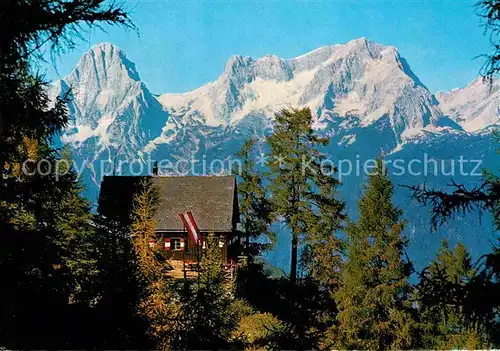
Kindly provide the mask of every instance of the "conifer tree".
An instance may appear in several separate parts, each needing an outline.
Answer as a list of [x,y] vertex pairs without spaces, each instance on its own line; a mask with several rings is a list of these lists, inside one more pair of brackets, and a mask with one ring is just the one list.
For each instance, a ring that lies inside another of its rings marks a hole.
[[[24,143],[36,162],[41,160],[41,155],[45,155],[42,171],[26,175],[22,170],[9,189],[5,189],[2,206],[4,216],[0,224],[0,272],[3,278],[4,287],[1,291],[1,303],[9,306],[1,306],[0,320],[5,327],[0,334],[0,340],[5,344],[35,348],[39,345],[49,345],[63,347],[78,347],[73,342],[76,332],[65,329],[65,321],[71,306],[84,308],[94,302],[93,281],[97,274],[96,262],[91,255],[94,249],[93,242],[95,232],[92,226],[92,217],[89,203],[82,196],[77,174],[70,168],[71,160],[67,151],[63,151],[62,158],[54,152],[47,152],[47,146],[26,138]],[[80,330],[89,326],[77,325]],[[29,173],[33,172],[30,165]],[[8,183],[10,179],[3,179]],[[78,321],[83,323],[84,318]]]
[[96,233],[93,223],[93,217],[89,201],[82,196],[83,187],[79,181],[79,176],[72,167],[73,161],[70,148],[65,146],[61,151],[61,155],[57,162],[59,182],[66,182],[66,188],[57,199],[58,208],[54,212],[56,228],[60,235],[54,238],[55,243],[61,252],[61,269],[65,272],[69,303],[83,303],[90,306],[95,304],[95,286],[94,282],[98,275],[98,269],[94,248]]
[[[431,221],[434,228],[459,214],[466,214],[475,210],[481,212],[490,212],[497,230],[500,230],[500,177],[497,172],[490,171],[484,171],[483,183],[476,187],[471,189],[463,185],[452,182],[455,189],[452,193],[436,189],[430,189],[423,185],[409,188],[413,190],[413,196],[421,203],[431,205],[432,211]],[[498,245],[494,245],[492,252],[481,256],[480,263],[481,270],[467,285],[467,298],[464,302],[468,324],[475,324],[487,329],[489,335],[499,335],[500,323],[498,323],[498,312],[500,308],[500,250]],[[493,11],[495,1],[491,1],[487,6],[492,6],[490,14],[494,16],[498,12]],[[493,134],[497,142],[500,143],[500,135],[497,130]],[[500,337],[495,342],[500,344]],[[500,154],[500,147],[496,153]]]
[[[431,222],[434,228],[441,224],[445,223],[459,214],[464,215],[475,210],[481,212],[491,212],[497,231],[500,230],[500,176],[497,172],[490,170],[483,171],[483,183],[473,188],[468,188],[461,184],[457,184],[452,181],[454,191],[448,192],[437,189],[430,189],[424,184],[422,185],[409,187],[413,192],[413,197],[423,204],[431,206],[432,212]],[[493,252],[485,257],[486,269],[491,270],[494,275],[497,274],[500,278],[500,251],[494,248]],[[498,130],[493,132],[493,136],[498,145],[500,145],[500,134]],[[497,150],[497,154],[500,155],[500,146]]]
[[443,240],[439,253],[435,259],[423,272],[418,286],[419,302],[419,310],[423,334],[423,347],[431,349],[480,349],[489,348],[485,331],[479,323],[470,323],[466,317],[465,311],[470,285],[477,272],[473,269],[470,255],[464,245],[460,243],[453,249],[449,248],[447,241]]
[[370,176],[363,195],[358,203],[359,218],[357,222],[349,224],[346,231],[347,249],[347,259],[342,269],[340,286],[335,295],[338,309],[337,326],[331,329],[325,341],[325,345],[333,341],[334,348],[361,349],[403,349],[413,347],[415,324],[408,298],[411,287],[408,280],[410,273],[410,265],[404,257],[405,240],[401,235],[406,222],[401,220],[402,211],[392,204],[393,186],[383,167],[382,159],[378,159],[376,168]]
[[480,0],[475,4],[479,10],[479,15],[483,20],[485,31],[489,36],[492,52],[492,54],[484,55],[487,59],[481,70],[482,76],[492,84],[494,78],[497,77],[500,72],[500,0]]
[[102,183],[97,212],[94,219],[97,233],[95,243],[96,257],[99,273],[96,282],[96,288],[99,298],[97,307],[102,321],[102,348],[129,348],[137,347],[148,340],[145,336],[148,323],[141,323],[141,319],[136,312],[138,302],[141,297],[141,278],[137,273],[137,267],[136,256],[130,235],[132,226],[136,221],[134,198],[144,191],[144,178],[140,177],[132,179],[124,186],[119,182],[120,178],[111,181]]
[[[272,207],[267,195],[267,191],[263,184],[263,178],[255,169],[255,163],[252,158],[254,156],[255,140],[251,138],[246,140],[243,146],[236,156],[242,159],[242,163],[241,174],[238,174],[239,179],[238,188],[239,210],[241,214],[245,240],[245,254],[246,256],[259,254],[263,249],[271,249],[274,245],[276,241],[276,235],[271,231],[270,226],[272,219]],[[250,243],[250,239],[256,239],[263,235],[267,237],[268,243],[264,244]]]
[[148,333],[154,338],[157,350],[166,350],[171,349],[176,327],[175,320],[179,312],[180,303],[174,292],[172,284],[167,280],[166,273],[167,262],[161,257],[162,245],[156,244],[151,247],[150,243],[158,241],[155,234],[156,222],[153,218],[158,205],[158,196],[156,188],[150,182],[144,181],[141,191],[136,195],[134,203],[134,220],[131,226],[131,235],[133,239],[133,245],[136,256],[139,278],[143,288],[138,309],[140,315],[146,318],[148,322]]
[[184,301],[180,325],[175,348],[190,349],[228,349],[231,342],[233,332],[236,328],[238,321],[233,306],[235,302],[233,287],[233,282],[227,277],[222,264],[222,249],[219,245],[219,241],[214,234],[209,234],[205,242],[206,247],[200,262],[200,269],[197,279],[193,284],[190,298]]
[[274,127],[273,132],[267,139],[270,149],[268,165],[269,166],[268,179],[274,213],[278,217],[282,218],[291,231],[291,252],[290,281],[292,285],[296,283],[297,273],[298,247],[300,241],[305,239],[309,233],[318,232],[322,222],[327,224],[326,235],[331,236],[334,230],[340,228],[341,222],[344,217],[343,212],[344,204],[336,199],[339,182],[333,176],[335,169],[332,162],[328,162],[324,154],[320,153],[320,148],[328,145],[329,139],[317,136],[312,127],[313,119],[309,108],[300,109],[283,110],[275,115]]
[[130,25],[127,15],[121,8],[100,0],[89,1],[69,0],[4,1],[0,13],[0,130],[0,272],[3,282],[0,291],[0,344],[13,348],[87,348],[71,339],[77,332],[85,335],[84,326],[68,322],[70,307],[69,302],[81,302],[87,298],[82,295],[93,261],[85,259],[90,246],[85,244],[92,230],[89,226],[89,205],[79,194],[80,188],[74,173],[57,174],[57,162],[61,157],[52,142],[53,137],[63,129],[69,117],[64,99],[57,99],[53,105],[47,93],[48,85],[42,75],[33,73],[32,64],[34,58],[41,58],[39,48],[51,46],[55,51],[71,48],[84,24],[91,27],[101,23]]

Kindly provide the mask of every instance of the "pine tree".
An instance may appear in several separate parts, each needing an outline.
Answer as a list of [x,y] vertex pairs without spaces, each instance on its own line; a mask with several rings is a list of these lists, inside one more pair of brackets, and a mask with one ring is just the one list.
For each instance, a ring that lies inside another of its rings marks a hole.
[[359,349],[403,349],[412,347],[415,324],[408,298],[410,290],[409,278],[410,266],[404,257],[405,240],[401,234],[406,223],[400,219],[403,212],[392,204],[393,186],[383,167],[382,159],[378,159],[376,169],[370,176],[363,195],[358,203],[359,218],[357,222],[349,224],[346,231],[347,249],[347,259],[342,269],[340,286],[335,296],[339,312],[337,316],[338,326],[331,329],[325,341],[327,346],[330,340],[336,348]]
[[[245,255],[247,256],[260,254],[265,249],[271,249],[274,245],[276,241],[276,235],[271,231],[270,226],[272,219],[272,207],[267,195],[267,191],[263,184],[263,178],[255,169],[255,163],[252,158],[255,146],[255,140],[250,138],[246,140],[243,146],[236,156],[243,160],[241,174],[238,174],[239,179],[238,188],[239,210],[241,215],[245,239]],[[251,239],[257,239],[263,235],[267,237],[268,244],[249,243]]]
[[65,146],[61,152],[61,156],[58,160],[59,170],[59,182],[67,183],[67,187],[58,198],[58,208],[54,211],[56,228],[60,234],[53,239],[61,253],[61,268],[66,274],[66,282],[70,303],[83,303],[90,306],[95,304],[95,280],[99,274],[95,253],[95,241],[96,233],[93,223],[93,217],[89,201],[82,196],[83,187],[79,182],[79,177],[72,167],[73,161],[70,148]]
[[200,269],[197,279],[193,284],[190,298],[183,302],[181,322],[177,339],[174,347],[178,349],[227,349],[230,345],[233,331],[236,329],[238,321],[233,306],[235,302],[233,287],[233,282],[227,278],[222,263],[222,252],[217,239],[214,234],[209,234],[206,240],[206,247],[200,262]]
[[472,266],[470,254],[461,242],[453,249],[449,248],[448,243],[444,240],[436,258],[423,272],[418,286],[420,319],[422,324],[424,347],[432,349],[449,349],[456,348],[477,349],[489,348],[484,330],[478,323],[469,323],[465,315],[466,301],[470,285],[477,272]]
[[139,279],[143,286],[143,290],[138,308],[139,314],[147,319],[149,327],[148,332],[156,342],[156,349],[161,350],[171,349],[174,336],[177,316],[179,312],[180,302],[174,291],[172,284],[167,280],[166,273],[167,261],[161,257],[161,245],[154,245],[151,249],[150,242],[157,240],[155,233],[156,222],[153,218],[158,205],[158,192],[150,182],[145,181],[140,192],[136,195],[134,203],[134,220],[131,226],[131,233],[139,274]]
[[[423,185],[409,188],[413,190],[413,197],[423,204],[430,204],[432,208],[432,215],[431,222],[434,228],[444,223],[458,214],[465,214],[479,209],[479,213],[490,212],[497,230],[500,230],[500,176],[492,171],[485,171],[482,184],[474,188],[469,189],[463,185],[452,182],[455,189],[452,193],[436,189],[430,189]],[[481,256],[480,263],[481,270],[467,286],[467,298],[464,302],[468,323],[477,325],[487,329],[489,335],[499,335],[500,325],[498,317],[498,312],[500,308],[500,250],[498,245],[494,245],[492,252]],[[500,143],[500,136],[497,130],[494,134],[496,141]],[[500,343],[500,338],[496,338],[495,342]],[[492,7],[491,15],[495,14]],[[490,2],[487,6],[491,5],[495,2]],[[500,147],[496,152],[500,154]]]
[[277,217],[282,218],[292,232],[291,247],[290,281],[292,285],[296,283],[297,273],[298,247],[300,241],[305,239],[311,233],[310,238],[315,241],[312,236],[319,232],[322,222],[327,224],[325,234],[331,238],[334,230],[339,228],[344,217],[343,212],[344,204],[336,199],[336,189],[339,183],[333,176],[335,169],[332,163],[318,150],[328,144],[329,139],[317,136],[312,127],[313,119],[309,108],[302,109],[283,110],[275,115],[274,127],[273,132],[267,139],[270,148],[268,180],[274,212]]
[[66,124],[68,115],[64,99],[58,99],[53,105],[47,93],[48,84],[40,74],[34,74],[31,65],[34,58],[40,58],[40,48],[45,45],[52,46],[55,53],[58,49],[71,48],[83,23],[92,26],[102,22],[129,24],[126,14],[118,7],[100,0],[92,1],[30,0],[3,2],[0,14],[0,131],[0,272],[3,280],[0,299],[0,344],[13,348],[85,348],[75,343],[76,330],[85,335],[84,326],[68,323],[68,317],[76,307],[75,303],[90,302],[84,293],[94,272],[92,259],[86,258],[92,233],[88,203],[80,195],[80,188],[74,173],[57,174],[57,164],[61,157],[51,140]]
[[101,348],[136,348],[151,340],[147,337],[148,321],[142,323],[143,317],[137,314],[137,305],[143,294],[143,278],[138,273],[136,254],[131,236],[132,226],[138,221],[135,212],[135,200],[138,195],[143,193],[147,182],[146,177],[136,177],[127,182],[127,186],[122,186],[118,179],[102,183],[97,212],[94,219],[97,234],[95,242],[96,256],[99,274],[96,280],[96,291],[99,298],[96,309],[99,314],[102,325],[100,329],[101,335]]

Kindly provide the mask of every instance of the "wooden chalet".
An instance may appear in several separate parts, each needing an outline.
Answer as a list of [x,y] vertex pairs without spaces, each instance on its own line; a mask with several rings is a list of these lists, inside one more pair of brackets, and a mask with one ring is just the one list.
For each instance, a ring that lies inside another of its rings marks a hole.
[[139,177],[125,176],[105,176],[102,183],[99,198],[99,212],[120,221],[125,225],[131,223],[133,214],[133,197],[140,190],[145,178],[150,178],[158,190],[159,200],[159,206],[155,215],[157,239],[156,245],[161,245],[165,251],[165,257],[170,260],[172,267],[172,276],[183,277],[186,271],[195,271],[204,247],[195,244],[188,234],[179,214],[191,211],[204,240],[209,233],[213,233],[222,252],[223,263],[229,266],[234,266],[240,253],[240,241],[236,231],[236,226],[239,221],[236,178],[233,176],[143,176]]

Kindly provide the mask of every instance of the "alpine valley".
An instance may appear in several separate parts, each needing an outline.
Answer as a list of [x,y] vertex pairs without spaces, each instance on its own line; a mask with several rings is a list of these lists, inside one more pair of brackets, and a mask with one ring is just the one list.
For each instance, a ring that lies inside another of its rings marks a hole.
[[[314,114],[317,132],[332,137],[326,152],[337,165],[342,160],[351,160],[352,174],[342,176],[341,196],[347,201],[350,216],[356,218],[356,201],[361,194],[364,162],[381,154],[394,165],[393,179],[396,186],[395,202],[403,209],[408,223],[405,233],[409,240],[409,256],[419,270],[433,258],[443,237],[454,243],[462,240],[476,257],[490,250],[496,236],[489,216],[476,213],[458,217],[433,231],[431,227],[429,209],[411,199],[410,191],[401,185],[427,184],[431,187],[446,187],[452,180],[471,186],[480,184],[482,176],[464,175],[473,171],[480,173],[483,168],[498,170],[499,163],[492,131],[500,125],[500,81],[489,87],[479,77],[464,88],[432,94],[412,71],[408,63],[394,48],[360,38],[341,45],[325,46],[296,58],[284,59],[271,55],[256,59],[242,56],[230,57],[218,79],[187,93],[154,95],[142,80],[133,62],[118,48],[108,43],[96,45],[86,52],[71,73],[51,86],[51,96],[69,94],[70,123],[60,139],[73,147],[76,165],[85,165],[83,176],[87,196],[95,202],[101,177],[112,172],[126,174],[125,161],[148,164],[143,173],[150,173],[151,160],[171,160],[189,159],[204,160],[208,164],[215,159],[230,160],[246,138],[253,136],[261,140],[270,130],[274,113],[283,108],[308,106]],[[282,230],[277,247],[267,254],[267,259],[276,266],[287,268],[289,259],[289,235]],[[405,173],[395,171],[397,162],[405,168]],[[481,164],[472,161],[459,164],[460,156],[464,160],[480,160]]]

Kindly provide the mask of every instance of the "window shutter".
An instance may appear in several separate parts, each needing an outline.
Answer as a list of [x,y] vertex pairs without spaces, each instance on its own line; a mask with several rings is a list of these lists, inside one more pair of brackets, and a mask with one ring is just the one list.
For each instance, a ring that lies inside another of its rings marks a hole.
[[150,248],[154,248],[156,243],[154,239],[150,239],[149,242],[149,246]]
[[164,250],[166,251],[170,251],[171,249],[171,247],[170,238],[165,238],[164,246]]

